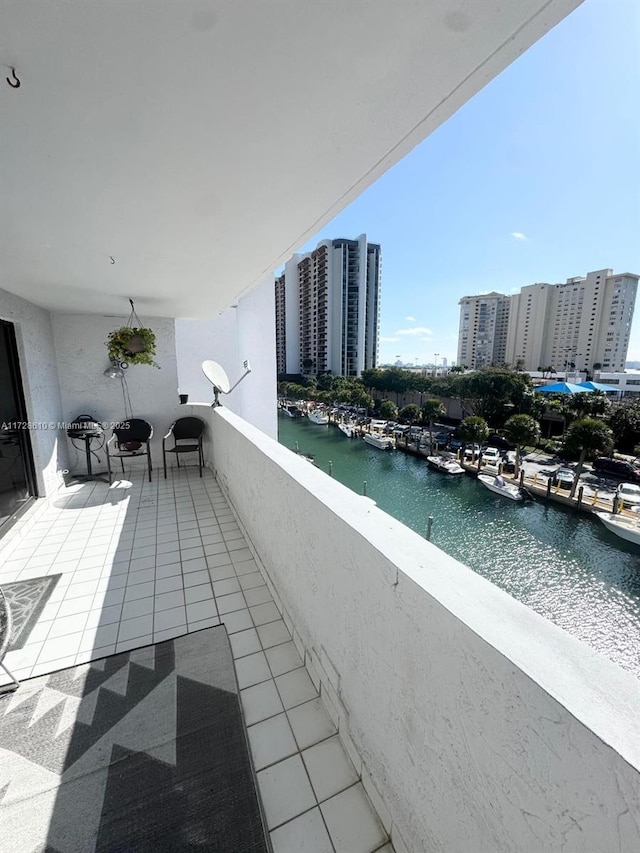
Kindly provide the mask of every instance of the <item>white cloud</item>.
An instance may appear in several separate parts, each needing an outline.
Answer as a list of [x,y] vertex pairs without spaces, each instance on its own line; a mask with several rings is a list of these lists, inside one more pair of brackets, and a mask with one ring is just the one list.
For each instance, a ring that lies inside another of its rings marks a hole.
[[524,233],[515,231],[511,233],[511,236],[518,240],[525,240],[527,239]]
[[426,327],[412,327],[412,328],[397,330],[395,335],[406,336],[416,336],[420,335],[425,336],[430,336],[433,334],[432,330]]
[[394,342],[398,342],[400,339],[396,337],[389,337],[381,336],[380,339],[381,342],[385,342],[387,343]]
[[405,319],[406,321],[411,322],[416,322],[416,318],[412,316],[406,316]]

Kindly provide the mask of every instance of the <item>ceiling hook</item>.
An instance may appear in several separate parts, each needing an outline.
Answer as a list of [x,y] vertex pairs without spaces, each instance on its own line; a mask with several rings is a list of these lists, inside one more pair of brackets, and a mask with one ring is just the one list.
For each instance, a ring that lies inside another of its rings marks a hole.
[[16,75],[15,67],[10,67],[11,73],[14,83],[8,76],[6,79],[7,83],[13,88],[17,89],[21,86],[21,82]]
[[110,256],[110,262],[112,265],[116,263],[115,258],[114,260],[113,256]]

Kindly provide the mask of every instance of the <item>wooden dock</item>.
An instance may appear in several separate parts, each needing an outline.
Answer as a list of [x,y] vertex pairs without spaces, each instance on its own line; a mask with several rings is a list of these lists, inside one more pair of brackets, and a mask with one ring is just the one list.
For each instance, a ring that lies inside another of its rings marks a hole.
[[[513,474],[503,473],[502,475],[507,482],[517,483],[525,488],[536,498],[553,502],[575,510],[588,513],[601,512],[613,512],[613,498],[606,496],[600,496],[597,490],[593,493],[580,487],[572,499],[567,489],[561,489],[559,485],[553,485],[550,478],[540,475],[519,477],[515,478]],[[415,443],[410,442],[406,443],[400,438],[396,443],[397,450],[416,457],[426,458],[430,453],[428,445],[421,445],[419,449]],[[456,458],[469,476],[477,476],[478,470],[477,461],[473,463]],[[624,516],[638,518],[637,514],[623,507],[619,510]],[[491,473],[495,473],[495,469],[490,469]]]

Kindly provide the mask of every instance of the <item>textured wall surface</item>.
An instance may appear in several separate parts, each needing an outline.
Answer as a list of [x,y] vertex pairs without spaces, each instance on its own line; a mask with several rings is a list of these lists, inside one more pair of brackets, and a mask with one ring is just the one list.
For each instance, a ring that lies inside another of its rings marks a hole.
[[[112,422],[124,419],[125,411],[122,382],[118,379],[109,379],[102,374],[109,364],[105,343],[110,331],[126,324],[127,317],[66,314],[53,313],[52,318],[64,416],[68,421],[83,413],[91,414],[101,421]],[[131,401],[134,416],[147,420],[153,425],[152,460],[157,473],[161,475],[162,458],[161,441],[171,423],[178,417],[188,414],[179,404],[174,325],[174,320],[142,317],[141,321],[156,333],[157,352],[155,358],[161,369],[145,365],[131,365],[126,371],[126,384]],[[83,444],[78,442],[79,451],[68,440],[71,469],[74,473],[83,473],[85,469]],[[101,463],[95,465],[94,470],[106,470],[103,452],[97,451]],[[145,467],[146,459],[142,458],[132,461],[136,467]],[[186,457],[189,465],[196,462],[196,455]],[[169,455],[168,465],[172,464],[173,455]]]
[[[209,320],[176,319],[176,344],[180,390],[189,394],[189,401],[211,402],[213,398],[212,388],[202,373],[201,365],[204,360],[214,360],[224,367],[232,384],[242,375],[244,359],[250,360],[252,372],[230,395],[224,395],[220,398],[223,405],[274,438],[277,434],[275,332],[275,309],[273,277],[269,276],[239,299],[237,305]],[[194,406],[193,413],[198,414]]]
[[[59,386],[50,312],[12,294],[0,289],[0,317],[15,324],[17,342],[28,417],[30,421],[39,424],[57,423],[63,421],[60,390]],[[30,431],[39,496],[48,497],[55,493],[62,483],[62,471],[68,466],[66,439],[63,432],[56,429],[38,429]]]
[[399,831],[408,850],[436,853],[563,851],[634,851],[640,849],[640,682],[447,555],[374,506],[223,409],[211,411],[215,469],[275,585],[282,604],[310,658],[330,674],[328,693],[339,713],[341,734],[353,740],[391,818],[392,837]]

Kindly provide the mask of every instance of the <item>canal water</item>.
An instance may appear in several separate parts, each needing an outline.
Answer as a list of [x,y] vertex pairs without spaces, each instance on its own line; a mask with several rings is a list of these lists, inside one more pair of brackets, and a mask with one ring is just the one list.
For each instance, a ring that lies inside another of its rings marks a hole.
[[333,477],[361,495],[365,480],[367,493],[383,510],[424,536],[429,515],[433,517],[431,542],[542,615],[640,677],[640,550],[609,533],[596,518],[538,500],[518,504],[493,494],[469,476],[447,477],[427,468],[425,461],[400,452],[382,452],[359,440],[350,440],[334,427],[324,427],[279,415],[279,440],[284,446],[314,455],[317,466],[328,473],[331,460]]

